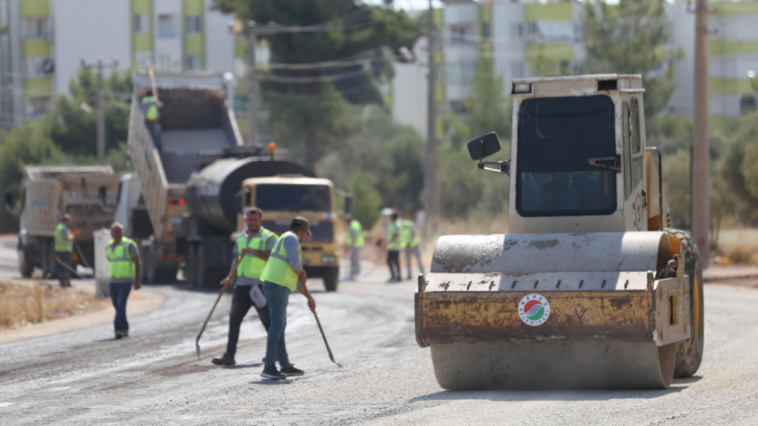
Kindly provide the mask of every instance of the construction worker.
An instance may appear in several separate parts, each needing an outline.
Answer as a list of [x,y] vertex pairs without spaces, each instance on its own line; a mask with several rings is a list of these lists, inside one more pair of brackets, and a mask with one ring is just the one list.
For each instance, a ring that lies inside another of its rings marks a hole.
[[407,279],[412,279],[411,274],[411,258],[413,255],[416,259],[420,273],[424,275],[424,269],[422,263],[420,248],[420,239],[415,227],[415,223],[411,220],[407,219],[403,221],[403,241],[405,245],[404,249],[406,262],[408,270],[408,275]]
[[140,108],[143,114],[145,123],[152,136],[156,149],[161,150],[161,130],[159,118],[160,118],[159,110],[163,105],[155,98],[152,90],[148,89],[145,96],[141,100]]
[[74,233],[70,228],[72,225],[72,216],[68,214],[64,214],[62,222],[58,224],[55,230],[55,240],[54,244],[55,254],[55,261],[54,270],[56,271],[59,281],[61,287],[71,287],[70,274],[74,267],[72,265],[72,254],[75,237]]
[[[308,308],[315,313],[316,306],[315,301],[306,287],[307,275],[303,268],[301,250],[301,242],[306,234],[312,235],[307,220],[301,217],[297,217],[292,220],[289,231],[281,235],[270,255],[262,273],[263,288],[269,307],[271,322],[268,332],[264,369],[260,376],[267,379],[281,380],[289,376],[302,376],[305,372],[294,367],[289,361],[285,343],[285,333],[287,309],[289,294],[298,290],[308,299]],[[275,364],[278,360],[282,371],[276,369]]]
[[120,339],[129,335],[129,326],[126,316],[126,303],[132,287],[136,290],[140,290],[140,264],[139,251],[135,242],[123,236],[123,226],[115,222],[111,227],[111,239],[106,249],[106,253],[109,263],[109,290],[113,305],[116,311],[114,322],[115,338]]
[[391,215],[391,222],[388,233],[387,240],[387,248],[388,252],[387,259],[388,265],[390,269],[391,277],[387,282],[389,283],[402,281],[399,260],[400,251],[403,249],[402,224],[397,213],[393,212]]
[[348,213],[345,217],[345,223],[349,225],[346,229],[346,240],[345,253],[350,252],[351,258],[350,273],[349,280],[354,280],[360,272],[360,248],[364,246],[365,242],[361,225],[358,221],[353,219],[351,214]]
[[226,352],[221,357],[211,359],[215,365],[235,365],[235,356],[241,323],[251,307],[254,307],[264,328],[268,332],[270,324],[269,309],[262,289],[261,274],[272,250],[277,240],[277,235],[262,226],[262,210],[256,207],[250,207],[245,210],[245,218],[246,230],[239,235],[233,250],[235,260],[227,277],[220,282],[226,292],[235,283],[229,320],[229,332]]

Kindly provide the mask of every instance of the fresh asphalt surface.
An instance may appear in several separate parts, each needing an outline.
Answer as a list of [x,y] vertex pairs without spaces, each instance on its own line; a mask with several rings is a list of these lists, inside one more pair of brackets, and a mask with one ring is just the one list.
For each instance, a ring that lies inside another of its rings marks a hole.
[[[181,286],[145,286],[166,296],[166,303],[155,311],[130,318],[131,338],[114,341],[110,323],[60,334],[0,345],[0,425],[85,424],[423,424],[434,425],[483,424],[627,425],[758,424],[758,318],[758,291],[719,285],[706,285],[706,356],[698,374],[693,379],[679,380],[667,391],[551,391],[529,392],[507,391],[456,392],[440,390],[433,375],[429,350],[417,347],[414,336],[413,281],[387,286],[385,268],[371,268],[358,283],[341,283],[339,293],[323,293],[318,279],[311,284],[321,321],[336,359],[347,368],[341,369],[330,362],[313,318],[300,294],[293,295],[290,301],[287,341],[291,361],[306,371],[306,376],[279,382],[260,379],[266,336],[252,309],[243,326],[236,367],[221,368],[211,364],[209,359],[224,352],[231,296],[224,295],[201,340],[202,360],[196,359],[194,339],[216,296],[215,291],[193,291]],[[0,261],[1,276],[13,276],[14,259]],[[0,256],[16,253],[3,247]]]

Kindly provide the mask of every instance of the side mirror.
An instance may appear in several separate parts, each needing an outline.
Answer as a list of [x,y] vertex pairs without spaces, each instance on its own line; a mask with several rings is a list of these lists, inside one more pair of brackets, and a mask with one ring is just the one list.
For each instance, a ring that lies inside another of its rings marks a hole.
[[107,205],[106,200],[107,202],[107,192],[105,187],[100,187],[98,190],[98,197],[101,207],[105,207]]
[[467,143],[469,153],[472,160],[479,161],[487,157],[500,151],[501,149],[498,136],[495,132],[491,132],[475,139]]
[[350,195],[349,195],[345,197],[344,206],[344,210],[346,214],[351,213],[352,206],[352,202],[353,198],[351,193]]
[[[247,206],[251,206],[252,204],[252,191],[250,187],[246,187],[244,190],[244,204],[243,208]],[[241,208],[240,211],[242,210]]]

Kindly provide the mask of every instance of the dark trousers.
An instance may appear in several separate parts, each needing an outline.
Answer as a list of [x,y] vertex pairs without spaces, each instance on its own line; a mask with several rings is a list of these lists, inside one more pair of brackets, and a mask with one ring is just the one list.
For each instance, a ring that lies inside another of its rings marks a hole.
[[156,149],[160,151],[162,150],[161,125],[159,121],[155,120],[145,120],[146,127],[147,127],[151,135]]
[[390,270],[392,278],[401,278],[401,273],[399,261],[399,254],[400,254],[399,250],[388,250],[387,260]]
[[267,333],[270,327],[269,304],[262,308],[255,306],[249,294],[252,286],[235,286],[233,292],[233,296],[229,322],[229,329],[228,342],[226,354],[232,357],[235,355],[240,331],[241,323],[251,307],[254,307]]
[[70,286],[70,272],[69,268],[73,269],[71,259],[71,252],[55,252],[55,270],[59,280],[61,287],[65,287]]
[[129,330],[129,325],[127,320],[126,311],[127,300],[133,284],[131,281],[127,283],[109,283],[109,290],[113,305],[116,311],[114,322],[114,329],[117,331],[124,331]]

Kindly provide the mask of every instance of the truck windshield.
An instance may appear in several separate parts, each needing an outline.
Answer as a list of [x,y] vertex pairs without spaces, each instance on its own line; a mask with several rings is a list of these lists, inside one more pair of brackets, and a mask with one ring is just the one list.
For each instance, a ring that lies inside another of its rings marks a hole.
[[589,159],[615,157],[614,104],[608,96],[590,96],[584,97],[536,98],[526,100],[521,104],[518,117],[518,134],[516,198],[517,210],[521,216],[570,216],[611,214],[616,209],[616,171],[590,166]]
[[292,212],[301,211],[322,211],[327,212],[331,211],[331,203],[330,190],[329,186],[323,185],[270,184],[261,184],[256,186],[256,206],[260,208],[264,211],[288,211]]

